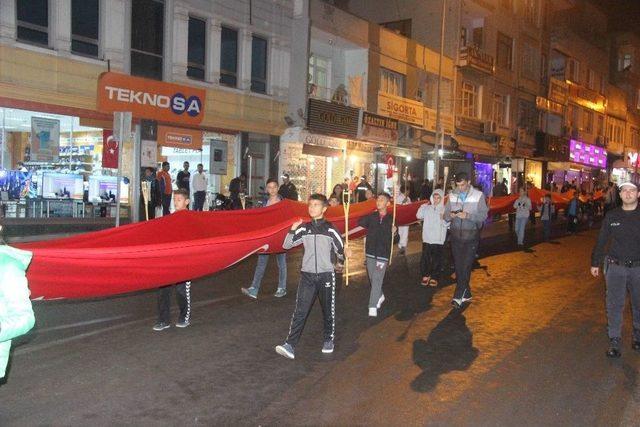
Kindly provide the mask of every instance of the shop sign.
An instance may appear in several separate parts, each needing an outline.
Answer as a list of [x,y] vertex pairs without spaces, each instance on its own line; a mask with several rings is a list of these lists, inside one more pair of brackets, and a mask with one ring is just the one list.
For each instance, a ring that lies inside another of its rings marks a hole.
[[552,77],[550,79],[549,91],[548,98],[552,101],[559,103],[563,105],[566,105],[568,101],[569,89],[569,85],[565,81]]
[[100,75],[98,83],[98,109],[103,112],[131,111],[134,117],[152,119],[160,121],[195,125],[202,122],[204,115],[204,105],[206,94],[205,90],[147,79],[111,72],[107,72]]
[[158,145],[165,147],[173,147],[182,149],[197,150],[201,150],[202,146],[203,132],[197,130],[182,128],[177,128],[165,126],[158,126]]
[[564,107],[563,105],[545,98],[537,95],[536,100],[536,107],[540,110],[547,111],[559,115],[563,115],[564,111]]
[[[431,131],[436,133],[437,111],[429,108],[424,108],[424,128]],[[443,129],[444,133],[449,135],[453,134],[454,123],[453,116],[448,114],[441,113],[440,118],[441,125]]]
[[570,142],[570,147],[569,156],[571,161],[586,165],[605,169],[607,165],[607,151],[600,147],[588,144],[572,139]]
[[217,175],[226,175],[227,173],[228,149],[228,145],[227,141],[221,140],[210,140],[210,162],[209,173]]
[[417,101],[396,96],[381,92],[378,92],[378,114],[393,118],[420,127],[424,127],[424,107],[422,103]]
[[604,112],[605,97],[596,92],[585,87],[578,85],[572,84],[569,89],[569,93],[573,100],[580,105],[587,108],[601,112]]
[[38,117],[31,117],[31,136],[30,161],[52,161],[57,160],[59,155],[60,135],[60,120]]
[[307,127],[310,131],[330,135],[334,135],[348,137],[356,137],[358,133],[359,121],[359,109],[335,103],[327,102],[315,99],[309,99],[309,106]]
[[399,131],[399,121],[395,119],[374,114],[367,112],[363,112],[359,134],[359,138],[393,144],[398,143]]
[[461,48],[459,58],[460,67],[467,67],[489,74],[494,74],[494,57],[483,51],[478,47],[474,45],[471,46],[465,46]]
[[484,133],[484,122],[480,120],[468,117],[458,116],[456,119],[456,126],[457,130],[468,133],[480,135]]

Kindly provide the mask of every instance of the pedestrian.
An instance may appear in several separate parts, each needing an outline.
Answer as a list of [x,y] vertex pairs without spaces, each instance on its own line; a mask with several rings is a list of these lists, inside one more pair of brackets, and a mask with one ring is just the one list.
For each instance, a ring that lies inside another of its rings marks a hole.
[[340,200],[335,196],[333,195],[328,199],[328,203],[329,207],[333,207],[340,206],[341,204]]
[[594,218],[595,214],[596,206],[593,195],[593,193],[588,193],[586,202],[583,205],[583,214],[586,219],[588,229],[591,229],[594,223]]
[[[366,175],[362,175],[356,189],[356,202],[362,202],[369,199],[374,197],[373,189],[369,183],[368,183]],[[367,197],[367,190],[371,191],[370,192],[370,197]]]
[[285,173],[281,177],[283,182],[279,189],[279,193],[282,198],[291,200],[298,201],[298,194],[296,186],[290,180],[289,174]]
[[190,186],[191,174],[189,170],[190,165],[188,161],[183,162],[183,170],[179,171],[176,177],[176,184],[179,189],[185,189],[190,195]]
[[342,204],[343,198],[344,187],[340,184],[336,184],[333,188],[331,195],[330,194],[329,199],[334,198],[341,202]]
[[443,254],[448,225],[444,218],[444,192],[440,188],[433,191],[430,200],[430,204],[426,204],[421,205],[416,214],[417,219],[423,220],[422,231],[422,252],[420,268],[422,277],[421,282],[422,286],[438,286],[443,266]]
[[569,202],[565,211],[565,214],[567,218],[567,234],[577,234],[578,219],[578,215],[580,208],[580,204],[579,195],[578,191],[574,190],[573,197]]
[[630,292],[633,322],[632,348],[640,352],[640,211],[638,207],[638,188],[633,182],[625,182],[620,185],[621,206],[610,210],[605,214],[597,242],[593,250],[591,260],[591,273],[594,277],[598,277],[602,266],[606,285],[606,303],[608,327],[609,347],[606,353],[607,357],[616,358],[621,356],[622,329],[623,315],[627,291]]
[[7,245],[0,241],[0,379],[5,378],[11,347],[11,340],[28,332],[35,325],[35,320],[31,302],[29,297],[30,293],[25,272],[32,258],[31,252],[17,249]]
[[197,170],[192,179],[194,200],[194,210],[202,212],[206,198],[206,193],[208,186],[208,178],[206,173],[204,172],[202,163],[197,164]]
[[432,185],[431,183],[428,179],[424,179],[420,187],[420,188],[419,200],[429,200],[432,192]]
[[241,173],[238,177],[234,178],[230,181],[229,188],[231,203],[231,209],[234,210],[243,209],[241,198],[246,195],[246,173]]
[[526,188],[521,188],[519,192],[519,196],[514,203],[513,206],[516,210],[516,228],[517,242],[518,246],[524,246],[525,228],[528,220],[532,209],[531,201],[527,194]]
[[284,240],[283,248],[287,250],[302,244],[304,248],[299,286],[297,292],[295,309],[292,317],[288,335],[283,345],[277,345],[275,349],[278,354],[290,359],[295,359],[295,348],[299,340],[307,318],[317,296],[320,300],[324,321],[324,341],[321,353],[332,353],[334,349],[335,327],[335,272],[332,260],[332,253],[337,258],[338,264],[342,264],[345,256],[351,256],[350,248],[344,248],[342,238],[339,232],[333,224],[324,219],[324,214],[327,208],[327,200],[325,195],[314,193],[308,199],[308,211],[311,221],[305,222],[301,219],[293,223]]
[[367,233],[365,248],[366,267],[371,286],[369,302],[368,308],[370,317],[377,317],[377,311],[381,306],[385,299],[382,289],[385,274],[391,254],[392,241],[397,242],[397,235],[392,216],[387,212],[392,197],[387,193],[380,193],[376,199],[376,211],[359,219],[358,225],[366,229]]
[[456,308],[461,308],[464,303],[471,301],[472,297],[470,286],[470,279],[472,266],[476,258],[476,253],[480,238],[480,232],[488,214],[488,210],[483,193],[473,188],[466,173],[461,171],[455,175],[455,181],[456,189],[451,192],[445,207],[445,218],[450,220],[450,232],[452,253],[454,260],[456,279],[456,287],[452,301],[452,305]]
[[160,184],[160,186],[162,197],[161,203],[162,207],[162,212],[163,216],[170,214],[170,208],[173,194],[172,181],[171,177],[169,173],[170,167],[170,163],[165,160],[162,164],[161,170],[157,174],[157,178]]
[[555,213],[555,205],[553,204],[551,194],[548,193],[544,195],[542,202],[538,207],[538,209],[540,212],[540,218],[543,225],[543,240],[547,242],[550,238],[551,230],[551,226]]
[[153,168],[147,167],[141,180],[143,182],[149,187],[149,200],[147,200],[147,206],[145,212],[144,199],[143,195],[140,198],[142,208],[140,214],[141,220],[146,220],[148,215],[148,219],[155,219],[156,206],[162,206],[162,193],[159,182],[154,175],[154,171]]
[[[258,258],[253,280],[249,288],[241,288],[241,291],[246,295],[256,300],[268,263],[270,254],[258,254]],[[278,267],[278,273],[279,277],[278,286],[274,296],[279,298],[285,296],[287,292],[286,288],[287,276],[286,252],[275,254]],[[280,202],[282,198],[278,193],[278,181],[272,178],[267,181],[266,186],[267,197],[262,206],[271,206]]]
[[[400,255],[404,255],[408,244],[409,226],[399,226],[398,229],[399,240],[398,243],[398,252]],[[411,202],[408,189],[405,185],[401,185],[397,197],[397,201],[398,205],[403,205],[410,204]]]
[[[161,331],[170,327],[170,300],[172,292],[175,288],[176,297],[179,308],[179,317],[175,326],[179,328],[185,328],[190,325],[191,315],[191,294],[190,292],[191,282],[187,281],[178,284],[166,286],[159,289],[158,294],[158,320],[152,329],[155,331]],[[187,209],[190,201],[188,192],[184,189],[176,189],[173,196],[174,211],[179,212]]]
[[495,186],[492,191],[492,196],[495,197],[502,197],[508,195],[507,180],[506,178],[503,178],[502,181]]

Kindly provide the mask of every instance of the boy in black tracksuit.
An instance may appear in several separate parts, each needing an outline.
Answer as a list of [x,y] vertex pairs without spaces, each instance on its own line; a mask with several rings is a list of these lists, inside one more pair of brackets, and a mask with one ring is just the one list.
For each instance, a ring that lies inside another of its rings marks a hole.
[[[390,203],[390,195],[386,193],[381,193],[376,200],[376,206],[377,210],[371,214],[363,217],[359,220],[358,225],[367,229],[367,235],[365,247],[366,261],[367,272],[371,283],[371,290],[369,302],[369,316],[373,317],[377,317],[377,311],[381,306],[385,299],[382,290],[382,285],[391,254],[391,248],[393,244],[397,242],[399,237],[396,233],[396,228],[393,224],[393,220],[392,216],[388,214],[387,210]],[[394,233],[394,242],[390,241]]]
[[302,218],[293,224],[283,243],[283,248],[288,250],[303,243],[304,249],[300,282],[297,290],[296,305],[292,318],[289,333],[283,345],[275,346],[276,353],[293,360],[295,356],[294,349],[298,342],[308,315],[317,295],[321,302],[324,320],[324,343],[322,353],[332,353],[334,348],[335,320],[335,277],[334,266],[332,262],[332,252],[336,254],[339,264],[343,261],[345,252],[349,255],[349,250],[344,248],[341,236],[334,225],[324,219],[323,215],[327,208],[327,200],[325,196],[320,194],[312,194],[309,199],[308,210],[312,221],[303,224]]

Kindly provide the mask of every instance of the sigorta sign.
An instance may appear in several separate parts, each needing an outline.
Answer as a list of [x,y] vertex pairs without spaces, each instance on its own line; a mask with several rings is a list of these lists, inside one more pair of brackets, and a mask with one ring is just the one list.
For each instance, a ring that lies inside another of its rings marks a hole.
[[168,83],[111,72],[102,73],[98,82],[98,107],[101,112],[131,111],[134,117],[149,119],[180,124],[200,124],[204,116],[204,101],[207,94],[204,90],[176,84]]

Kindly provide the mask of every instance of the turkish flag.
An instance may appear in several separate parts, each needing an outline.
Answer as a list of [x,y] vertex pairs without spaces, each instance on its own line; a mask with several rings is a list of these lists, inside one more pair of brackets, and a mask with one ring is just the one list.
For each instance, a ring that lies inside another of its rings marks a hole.
[[393,177],[393,175],[395,171],[395,160],[393,156],[391,155],[386,155],[386,157],[385,161],[387,165],[387,169],[386,174],[388,179],[394,178]]
[[115,139],[111,130],[103,130],[103,141],[102,164],[102,168],[113,168],[117,169],[118,167],[119,143]]

